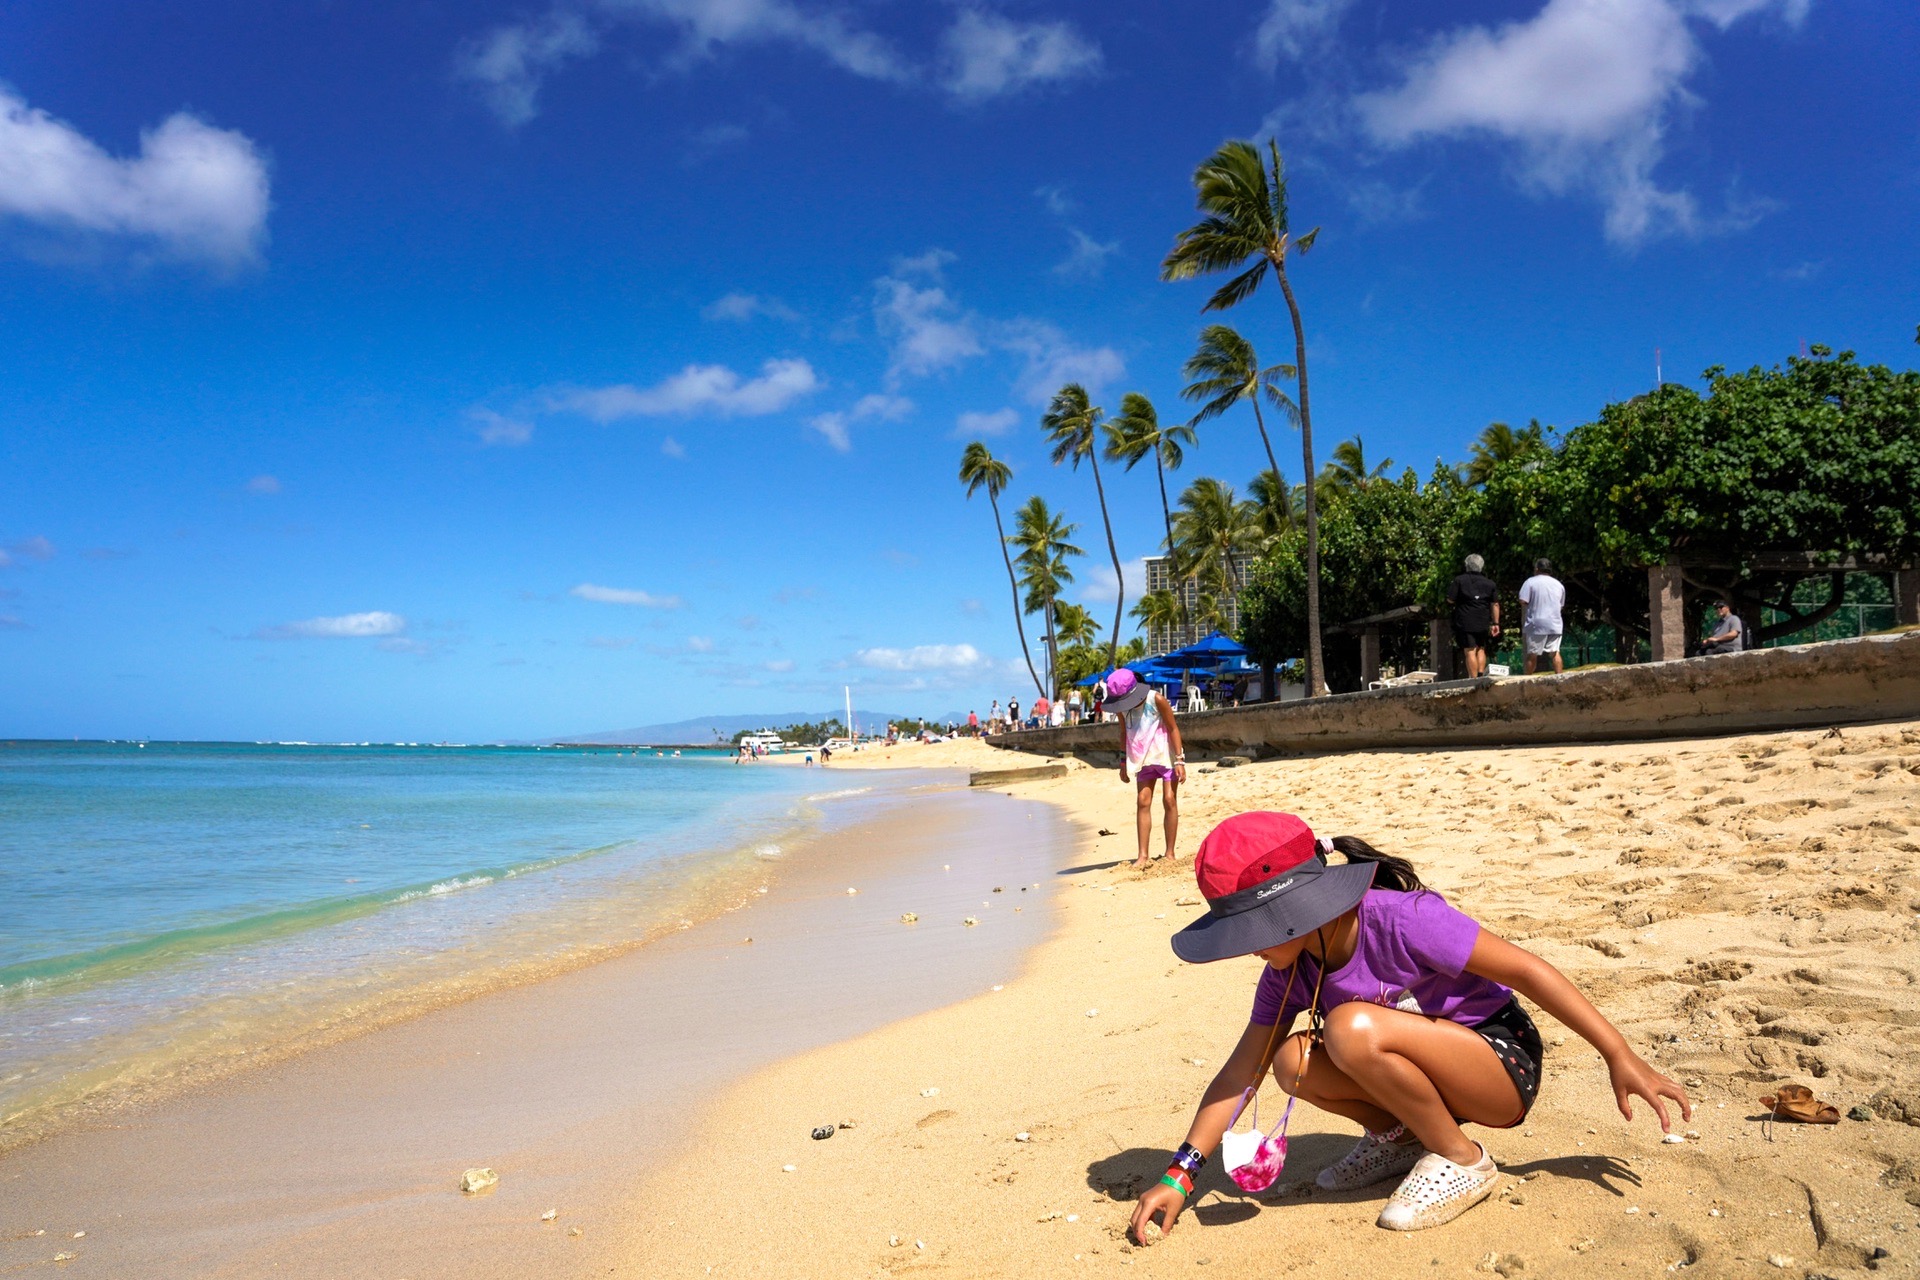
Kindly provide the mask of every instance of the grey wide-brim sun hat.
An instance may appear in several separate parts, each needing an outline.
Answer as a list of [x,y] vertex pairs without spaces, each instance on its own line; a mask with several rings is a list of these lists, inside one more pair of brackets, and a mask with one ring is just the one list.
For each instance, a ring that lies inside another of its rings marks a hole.
[[1365,863],[1328,864],[1322,852],[1263,883],[1209,900],[1209,912],[1176,933],[1170,943],[1180,960],[1198,964],[1243,956],[1285,943],[1328,924],[1358,904],[1371,887],[1377,864]]

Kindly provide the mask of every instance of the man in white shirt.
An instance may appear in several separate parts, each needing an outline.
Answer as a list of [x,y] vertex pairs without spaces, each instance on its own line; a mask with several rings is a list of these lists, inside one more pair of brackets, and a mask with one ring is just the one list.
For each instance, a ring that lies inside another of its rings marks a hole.
[[1534,674],[1542,656],[1551,655],[1554,673],[1564,671],[1560,651],[1563,629],[1563,615],[1566,593],[1564,585],[1551,575],[1552,565],[1545,558],[1534,561],[1534,574],[1523,583],[1519,592],[1525,655],[1525,674]]

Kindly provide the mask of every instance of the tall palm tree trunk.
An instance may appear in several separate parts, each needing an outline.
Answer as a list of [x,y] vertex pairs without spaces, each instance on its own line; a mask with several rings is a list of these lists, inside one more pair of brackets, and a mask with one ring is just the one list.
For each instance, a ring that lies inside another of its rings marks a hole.
[[1188,637],[1192,630],[1192,623],[1185,596],[1184,583],[1179,571],[1180,567],[1171,524],[1170,507],[1164,477],[1164,469],[1161,456],[1156,445],[1155,452],[1156,471],[1163,510],[1163,520],[1166,536],[1166,546],[1173,585],[1173,593],[1180,609],[1182,635],[1180,647],[1192,642]]
[[1110,639],[1108,665],[1110,669],[1117,665],[1118,633],[1124,609],[1124,578],[1112,530],[1098,465],[1097,451],[1089,447],[1087,455],[1091,464],[1101,508],[1104,528],[1116,577],[1116,612]]
[[990,492],[989,496],[994,515],[1000,548],[1008,572],[1017,631],[1023,656],[1037,690],[1042,688],[1040,679],[1033,665],[1029,648],[1024,636],[1024,628],[1018,586],[1004,534],[1004,529],[997,503],[997,497]]
[[1056,603],[1055,599],[1048,599],[1046,606],[1047,627],[1046,640],[1048,655],[1048,689],[1045,695],[1050,702],[1057,696],[1059,663],[1055,613]]
[[1306,697],[1313,698],[1321,693],[1323,663],[1319,587],[1319,536],[1313,447],[1312,443],[1306,345],[1300,313],[1283,262],[1275,261],[1275,272],[1289,310],[1296,341],[1296,363],[1305,474],[1306,582],[1308,642],[1306,658]]
[[1258,398],[1258,386],[1254,395],[1250,398],[1256,418],[1256,424],[1271,468],[1274,472],[1277,482],[1281,474],[1278,468],[1260,408]]

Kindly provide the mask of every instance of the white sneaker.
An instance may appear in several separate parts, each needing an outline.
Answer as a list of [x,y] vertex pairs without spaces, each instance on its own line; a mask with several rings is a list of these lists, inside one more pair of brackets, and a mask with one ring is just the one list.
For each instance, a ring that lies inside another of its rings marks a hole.
[[1492,1194],[1500,1179],[1497,1168],[1482,1144],[1478,1162],[1464,1167],[1431,1152],[1422,1157],[1391,1197],[1378,1218],[1377,1225],[1388,1230],[1411,1231],[1438,1226],[1451,1221]]
[[1382,1133],[1363,1131],[1363,1138],[1339,1162],[1320,1171],[1316,1179],[1317,1186],[1330,1191],[1351,1190],[1373,1185],[1389,1178],[1401,1176],[1411,1169],[1426,1152],[1417,1140],[1411,1139],[1404,1124]]

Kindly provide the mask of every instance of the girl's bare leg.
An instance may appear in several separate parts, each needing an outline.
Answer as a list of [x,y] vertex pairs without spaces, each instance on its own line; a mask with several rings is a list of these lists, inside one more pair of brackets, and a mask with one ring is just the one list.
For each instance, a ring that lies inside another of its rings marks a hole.
[[1146,868],[1150,863],[1149,848],[1152,820],[1152,807],[1154,783],[1150,780],[1138,780],[1136,795],[1137,804],[1136,819],[1138,852],[1134,868]]
[[[1520,1113],[1522,1099],[1491,1046],[1481,1036],[1458,1023],[1364,1003],[1340,1004],[1326,1016],[1324,1045],[1314,1054],[1296,1095],[1323,1109],[1350,1118],[1377,1132],[1403,1122],[1427,1149],[1462,1165],[1479,1160],[1479,1146],[1462,1131],[1454,1117],[1485,1125],[1505,1126]],[[1299,1064],[1302,1036],[1293,1036],[1276,1056],[1275,1075],[1290,1092]]]
[[1175,857],[1175,847],[1179,825],[1178,796],[1179,783],[1175,778],[1169,777],[1162,782],[1163,794],[1163,825],[1165,844],[1165,855],[1170,860]]

